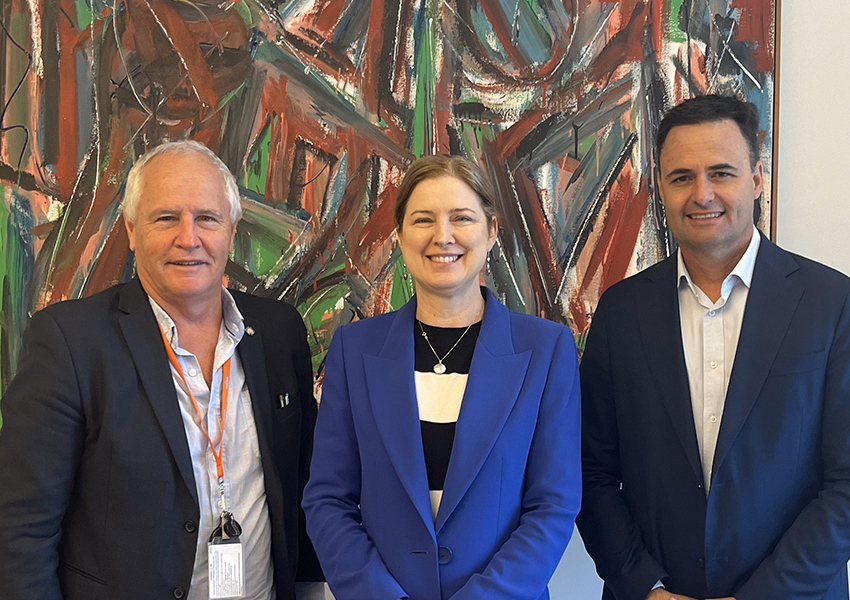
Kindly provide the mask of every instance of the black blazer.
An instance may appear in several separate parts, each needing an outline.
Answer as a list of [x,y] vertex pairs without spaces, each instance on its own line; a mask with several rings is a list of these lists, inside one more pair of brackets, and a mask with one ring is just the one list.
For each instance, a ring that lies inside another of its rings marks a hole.
[[[199,510],[188,444],[162,339],[148,300],[138,278],[89,298],[55,304],[34,315],[25,334],[18,372],[1,401],[3,420],[0,437],[0,595],[6,600],[144,600],[183,597],[189,588],[196,550]],[[279,600],[294,600],[293,581],[320,579],[318,564],[304,532],[304,519],[298,505],[308,472],[316,410],[305,328],[297,311],[283,303],[232,292],[246,325],[256,333],[243,336],[238,348],[254,411],[272,530],[274,581]],[[278,397],[289,393],[290,404],[282,409]]]
[[642,600],[660,578],[671,592],[699,598],[735,597],[739,600],[848,600],[846,563],[850,555],[850,279],[822,265],[791,254],[762,238],[747,302],[714,457],[710,494],[706,497],[692,410],[680,328],[675,256],[612,287],[603,295],[593,320],[581,368],[583,404],[583,505],[577,523],[605,585],[604,599]]

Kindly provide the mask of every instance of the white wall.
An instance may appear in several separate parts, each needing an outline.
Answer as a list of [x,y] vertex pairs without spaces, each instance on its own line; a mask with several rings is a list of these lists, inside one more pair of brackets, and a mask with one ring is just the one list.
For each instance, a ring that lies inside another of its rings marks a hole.
[[850,24],[850,2],[846,0],[782,0],[780,37],[779,150],[777,204],[777,241],[784,248],[832,266],[850,275],[850,142],[850,45],[846,41]]

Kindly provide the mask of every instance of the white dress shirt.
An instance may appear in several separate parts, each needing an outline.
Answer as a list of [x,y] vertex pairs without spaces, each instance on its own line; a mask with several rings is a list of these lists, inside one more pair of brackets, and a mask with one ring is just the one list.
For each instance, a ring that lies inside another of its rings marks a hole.
[[[242,316],[229,292],[222,287],[223,316],[214,356],[212,385],[208,388],[196,356],[180,347],[177,330],[172,318],[149,296],[156,319],[170,342],[188,384],[199,406],[210,437],[218,449],[221,438],[220,423],[222,365],[232,357],[223,449],[223,460],[226,506],[243,528],[241,540],[245,564],[246,600],[274,600],[273,571],[271,556],[271,526],[266,501],[258,440],[249,392],[236,348],[245,332]],[[187,600],[208,600],[208,541],[212,531],[218,526],[222,509],[221,505],[216,464],[209,442],[197,421],[198,415],[179,375],[172,365],[171,371],[189,447],[200,508],[200,519],[193,574]]]
[[688,376],[694,422],[701,459],[706,495],[710,489],[714,455],[725,403],[726,395],[739,338],[747,299],[761,237],[754,226],[752,238],[743,256],[722,283],[721,297],[713,303],[704,292],[694,284],[685,266],[680,249],[678,256],[678,291],[680,319],[685,360]]

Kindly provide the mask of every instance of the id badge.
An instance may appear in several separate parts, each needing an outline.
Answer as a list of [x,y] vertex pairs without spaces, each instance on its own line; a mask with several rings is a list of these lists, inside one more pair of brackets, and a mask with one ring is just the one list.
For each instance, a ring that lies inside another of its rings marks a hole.
[[243,598],[245,594],[245,579],[243,547],[239,539],[227,540],[216,538],[208,544],[208,565],[209,599],[214,600],[219,600]]

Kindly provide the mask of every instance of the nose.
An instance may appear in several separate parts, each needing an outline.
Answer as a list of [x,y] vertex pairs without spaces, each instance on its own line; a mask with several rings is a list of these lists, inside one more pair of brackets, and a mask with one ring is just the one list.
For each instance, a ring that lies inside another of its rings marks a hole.
[[453,227],[450,219],[441,219],[437,221],[434,236],[434,242],[438,245],[445,247],[453,243],[454,242]]
[[196,225],[194,219],[191,215],[183,215],[180,219],[175,243],[178,247],[185,248],[195,248],[199,243]]
[[715,198],[712,182],[707,175],[700,175],[694,179],[693,196],[693,201],[700,205],[706,205],[711,203]]

